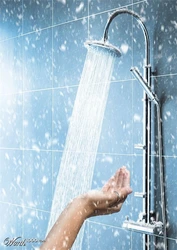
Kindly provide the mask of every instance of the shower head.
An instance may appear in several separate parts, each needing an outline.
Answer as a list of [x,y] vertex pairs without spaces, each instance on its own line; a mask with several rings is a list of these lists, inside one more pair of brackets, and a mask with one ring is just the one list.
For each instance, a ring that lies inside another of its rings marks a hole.
[[101,50],[107,52],[108,52],[117,56],[118,57],[122,56],[121,55],[121,53],[118,48],[114,46],[111,44],[100,41],[93,40],[95,41],[87,41],[85,44],[86,47],[90,47],[97,50]]

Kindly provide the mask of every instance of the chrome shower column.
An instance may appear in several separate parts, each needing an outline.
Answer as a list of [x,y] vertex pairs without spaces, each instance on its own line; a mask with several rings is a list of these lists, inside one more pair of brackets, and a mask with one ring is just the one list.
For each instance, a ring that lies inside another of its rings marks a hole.
[[[161,119],[161,113],[159,101],[156,95],[152,92],[151,87],[151,76],[150,53],[150,43],[147,29],[140,16],[136,13],[127,9],[119,9],[114,12],[109,18],[105,27],[103,38],[101,41],[91,41],[87,42],[87,46],[91,46],[97,49],[106,49],[110,53],[115,53],[119,57],[121,52],[114,46],[108,43],[108,34],[109,28],[111,23],[115,17],[121,14],[129,14],[135,18],[142,29],[145,41],[145,56],[144,71],[144,75],[142,76],[136,67],[132,67],[131,70],[135,77],[144,89],[143,104],[143,144],[137,144],[136,147],[142,150],[143,154],[143,188],[142,192],[135,192],[135,196],[140,197],[143,201],[143,212],[141,216],[141,219],[136,222],[127,220],[123,223],[123,227],[127,228],[127,229],[143,233],[145,242],[144,246],[144,250],[150,250],[150,241],[149,234],[156,235],[163,235],[164,243],[164,249],[167,250],[167,237],[166,222],[165,199],[164,174],[164,169],[162,157],[162,142]],[[152,220],[152,216],[150,212],[152,203],[151,190],[152,190],[151,183],[151,105],[152,101],[156,105],[157,109],[158,123],[158,134],[159,156],[160,182],[161,192],[162,214],[162,218],[163,222],[159,221]]]

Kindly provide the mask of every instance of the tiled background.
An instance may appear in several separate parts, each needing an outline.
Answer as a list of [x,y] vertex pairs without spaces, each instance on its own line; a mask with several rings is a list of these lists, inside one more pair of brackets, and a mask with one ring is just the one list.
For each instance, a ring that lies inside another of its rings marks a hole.
[[[151,61],[153,73],[152,81],[154,90],[158,94],[162,107],[163,136],[167,213],[169,226],[168,231],[168,250],[177,250],[177,200],[176,196],[177,186],[177,51],[177,40],[176,36],[177,24],[177,0],[169,0],[62,0],[2,0],[0,4],[0,215],[0,249],[4,248],[3,239],[16,237],[44,239],[50,212],[53,192],[67,133],[69,119],[71,115],[78,86],[86,54],[84,43],[87,39],[101,39],[108,16],[117,8],[126,7],[142,16],[149,32],[151,45]],[[122,165],[126,165],[130,170],[132,178],[132,186],[134,191],[142,191],[142,152],[134,148],[134,143],[142,143],[142,89],[133,78],[129,70],[132,65],[138,66],[142,72],[144,53],[144,40],[142,32],[136,21],[126,14],[116,18],[111,25],[109,40],[122,50],[122,56],[119,62],[115,65],[102,130],[93,179],[92,188],[99,188],[116,169]],[[143,235],[123,230],[121,226],[126,214],[135,221],[142,208],[142,200],[131,195],[125,204],[121,213],[103,217],[95,217],[87,221],[82,250],[103,250],[132,250],[143,249]],[[152,164],[154,171],[154,193],[157,198],[154,202],[159,209],[158,199],[159,173],[155,150],[152,150]],[[156,247],[152,244],[150,249],[161,249],[160,239],[156,238]],[[152,115],[153,129],[156,136],[156,116]],[[39,244],[30,244],[24,249],[32,249]]]

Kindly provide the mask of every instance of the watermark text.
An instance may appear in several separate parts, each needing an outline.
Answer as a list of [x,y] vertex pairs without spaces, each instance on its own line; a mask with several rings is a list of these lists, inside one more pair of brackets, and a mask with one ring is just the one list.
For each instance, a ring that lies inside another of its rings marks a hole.
[[19,236],[20,237],[15,237],[11,239],[11,238],[8,237],[4,239],[4,245],[9,246],[9,247],[12,246],[26,246],[26,244],[33,243],[42,243],[46,240],[35,239],[37,238],[26,239],[28,238],[23,239],[23,238]]

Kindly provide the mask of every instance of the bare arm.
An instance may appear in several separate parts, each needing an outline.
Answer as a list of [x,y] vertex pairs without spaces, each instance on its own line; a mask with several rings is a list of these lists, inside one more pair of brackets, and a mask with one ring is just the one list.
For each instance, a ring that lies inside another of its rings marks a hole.
[[92,216],[98,215],[109,214],[119,212],[128,194],[130,194],[132,191],[130,187],[130,174],[128,170],[124,167],[117,171],[113,177],[103,186],[102,190],[94,190],[90,191],[86,194],[80,196],[76,198],[67,206],[58,219],[49,233],[44,243],[39,250],[69,250],[72,246],[83,223],[86,219]]

